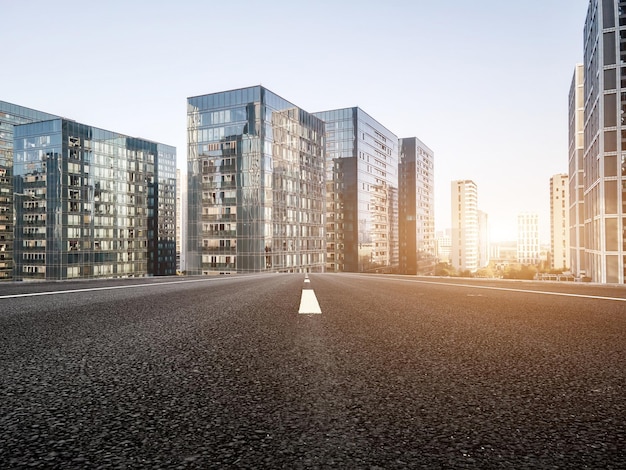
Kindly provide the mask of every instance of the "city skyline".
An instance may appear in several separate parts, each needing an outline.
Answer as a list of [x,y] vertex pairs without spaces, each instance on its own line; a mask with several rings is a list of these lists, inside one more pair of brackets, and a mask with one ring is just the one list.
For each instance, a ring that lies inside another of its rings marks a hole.
[[[435,152],[435,220],[437,231],[450,227],[449,186],[451,180],[471,178],[481,187],[481,207],[489,214],[492,240],[515,239],[517,212],[534,211],[540,214],[542,241],[549,241],[549,177],[567,169],[567,94],[575,64],[582,61],[582,32],[588,0],[560,1],[508,5],[490,0],[475,6],[456,1],[438,6],[419,2],[406,6],[403,2],[361,3],[358,11],[350,1],[341,4],[295,5],[276,0],[260,7],[246,1],[235,11],[226,4],[135,2],[130,5],[113,1],[104,7],[73,2],[48,3],[10,4],[3,7],[5,42],[12,44],[6,59],[14,72],[3,78],[3,100],[110,129],[120,129],[129,134],[177,146],[178,167],[186,171],[186,97],[262,83],[311,112],[358,106],[400,137],[416,135]],[[42,54],[40,38],[30,39],[21,28],[27,16],[30,29],[46,31],[46,42],[71,59],[63,74],[54,54]],[[354,64],[364,59],[380,64],[368,74]],[[337,46],[353,38],[358,47],[352,52]],[[290,38],[288,25],[298,25],[299,37]],[[233,19],[225,22],[205,22],[216,17]],[[73,28],[50,27],[71,23]]]

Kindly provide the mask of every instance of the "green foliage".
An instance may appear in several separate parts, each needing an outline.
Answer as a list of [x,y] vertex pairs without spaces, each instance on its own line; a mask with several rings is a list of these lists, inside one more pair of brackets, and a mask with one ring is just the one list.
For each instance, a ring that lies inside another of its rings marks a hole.
[[436,276],[457,276],[458,274],[456,269],[448,263],[441,262],[437,264],[436,264],[434,272]]
[[496,274],[495,269],[490,266],[482,268],[479,268],[475,275],[476,277],[485,278],[493,278],[497,277]]
[[530,265],[522,265],[521,267],[515,266],[509,266],[505,269],[504,276],[505,279],[513,279],[530,280],[534,279],[537,272],[537,267]]

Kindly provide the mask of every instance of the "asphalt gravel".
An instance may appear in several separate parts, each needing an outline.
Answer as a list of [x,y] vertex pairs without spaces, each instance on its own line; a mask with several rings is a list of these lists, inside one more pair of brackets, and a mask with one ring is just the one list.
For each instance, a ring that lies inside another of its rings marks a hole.
[[[626,468],[626,305],[616,302],[399,282],[390,278],[311,274],[311,284],[303,284],[303,274],[224,278],[214,282],[0,300],[0,468],[127,468],[355,468],[378,469],[415,468]],[[313,288],[323,311],[322,315],[297,315],[301,288]]]

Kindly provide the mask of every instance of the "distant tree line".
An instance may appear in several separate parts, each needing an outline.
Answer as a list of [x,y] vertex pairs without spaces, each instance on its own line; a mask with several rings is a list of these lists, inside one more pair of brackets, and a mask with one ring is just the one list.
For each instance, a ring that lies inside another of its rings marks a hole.
[[434,273],[436,276],[459,277],[490,278],[533,280],[538,273],[561,274],[568,269],[549,269],[545,266],[541,265],[538,267],[533,265],[511,264],[503,268],[497,267],[493,264],[483,268],[478,269],[474,274],[468,270],[459,271],[449,263],[441,262],[435,265]]

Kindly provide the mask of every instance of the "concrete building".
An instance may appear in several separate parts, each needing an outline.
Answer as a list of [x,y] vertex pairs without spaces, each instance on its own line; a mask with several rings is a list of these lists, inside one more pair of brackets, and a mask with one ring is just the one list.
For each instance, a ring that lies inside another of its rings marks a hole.
[[434,207],[434,153],[425,144],[415,137],[399,139],[399,241],[399,272],[405,274],[432,274],[434,270],[436,257]]
[[326,156],[326,272],[396,272],[399,265],[398,203],[398,137],[358,107],[354,107],[314,113],[325,122]]
[[477,184],[470,180],[458,180],[451,183],[452,194],[451,199],[452,228],[451,235],[452,240],[451,257],[451,263],[457,270],[475,272],[479,267],[479,225]]
[[322,272],[324,268],[324,206],[325,202],[324,171],[324,122],[261,86],[256,86],[188,98],[188,152],[187,273],[194,274],[253,272]]
[[585,238],[584,234],[585,228],[584,193],[584,67],[581,63],[575,67],[569,94],[569,106],[568,147],[569,163],[568,167],[569,187],[569,219],[570,271],[577,277],[586,276]]
[[517,242],[515,241],[503,241],[490,244],[490,261],[496,270],[497,269],[503,271],[509,266],[518,263]]
[[[626,26],[624,11],[626,5],[620,0],[590,0],[584,27],[584,146],[583,169],[584,218],[585,272],[595,283],[626,283],[626,79],[623,64],[626,59]],[[576,166],[569,171],[574,174],[578,171]],[[570,108],[570,127],[572,122],[572,108]],[[577,101],[575,108],[577,114],[580,107]],[[578,140],[573,148],[578,149]],[[570,143],[570,152],[574,151]]]
[[15,192],[13,182],[13,146],[14,126],[21,124],[57,118],[58,116],[6,102],[0,100],[0,281],[13,279],[14,263],[14,203],[20,206],[26,196]]
[[553,176],[550,180],[550,212],[551,234],[551,255],[550,257],[551,269],[558,269],[569,270],[570,264],[570,247],[569,242],[570,228],[569,216],[570,212],[569,203],[569,178],[567,174],[559,174]]
[[436,239],[436,254],[437,262],[446,263],[451,263],[451,258],[452,242],[451,231],[452,230],[448,229],[444,232],[437,232]]
[[59,118],[14,126],[14,174],[15,192],[20,195],[16,202],[15,248],[15,277],[21,279],[44,279],[59,280],[77,278],[122,277],[175,274],[175,148],[169,146],[100,129],[73,121]]
[[479,268],[485,267],[489,265],[490,261],[490,246],[488,214],[486,212],[479,210],[478,213],[479,246],[478,264]]
[[540,261],[540,257],[539,222],[539,217],[537,213],[525,212],[518,214],[518,229],[517,252],[518,262],[524,265],[537,265]]

